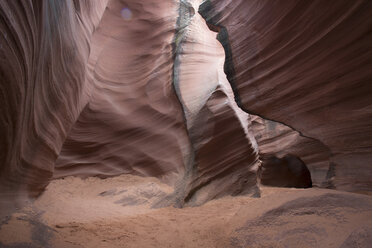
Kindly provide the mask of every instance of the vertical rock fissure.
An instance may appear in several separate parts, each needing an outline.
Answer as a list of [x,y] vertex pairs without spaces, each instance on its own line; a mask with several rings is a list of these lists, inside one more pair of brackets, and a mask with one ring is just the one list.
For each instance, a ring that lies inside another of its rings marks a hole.
[[179,83],[180,57],[182,50],[181,44],[182,44],[185,35],[186,29],[194,13],[189,10],[193,10],[192,5],[186,1],[180,0],[179,4],[178,13],[174,38],[172,44],[173,61],[172,76],[172,86],[176,96],[180,104],[182,110],[183,120],[186,130],[187,136],[189,140],[189,152],[188,156],[184,159],[185,167],[185,173],[182,179],[177,184],[175,188],[175,192],[169,197],[174,199],[175,203],[174,204],[175,207],[182,207],[187,194],[186,189],[187,184],[191,179],[193,174],[195,162],[195,155],[196,151],[187,124],[186,111],[186,107],[182,99]]

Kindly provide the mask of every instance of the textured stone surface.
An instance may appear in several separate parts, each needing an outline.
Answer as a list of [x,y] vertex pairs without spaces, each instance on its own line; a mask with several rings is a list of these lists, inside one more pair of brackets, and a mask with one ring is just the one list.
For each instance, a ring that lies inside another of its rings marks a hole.
[[209,30],[203,18],[193,10],[198,8],[200,0],[192,1],[181,9],[189,19],[183,19],[178,23],[183,29],[176,34],[178,40],[176,52],[175,69],[175,85],[179,98],[182,103],[189,135],[192,146],[191,160],[187,167],[185,176],[176,187],[176,199],[178,205],[199,205],[211,199],[218,198],[225,195],[250,194],[258,194],[256,171],[259,164],[256,144],[253,136],[248,134],[247,121],[248,115],[238,107],[234,100],[232,89],[223,71],[224,57],[223,47],[216,39],[216,33]]
[[283,157],[289,154],[299,157],[306,165],[310,171],[313,186],[324,187],[333,187],[330,184],[331,176],[330,176],[332,169],[330,165],[330,153],[329,148],[317,140],[301,136],[298,132],[280,123],[263,119],[260,116],[250,115],[250,121],[248,125],[249,128],[254,135],[259,147],[260,158],[263,162],[269,156]]
[[[216,39],[217,34],[209,30],[204,20],[196,11],[200,1],[127,1],[82,1],[74,1],[37,3],[18,1],[1,1],[1,46],[1,88],[4,113],[0,122],[4,147],[0,152],[2,184],[14,190],[40,192],[52,179],[74,176],[84,177],[97,176],[102,178],[126,174],[156,177],[175,188],[174,194],[167,198],[166,204],[178,203],[181,207],[192,199],[192,204],[200,204],[226,194],[257,193],[256,174],[258,163],[257,147],[253,136],[248,134],[247,123],[248,115],[236,106],[231,88],[223,71],[224,57],[223,47]],[[18,185],[23,189],[16,189],[13,185]]]
[[[172,85],[173,64],[172,43],[176,27],[176,21],[178,14],[178,5],[172,1],[164,1],[160,2],[154,1],[143,3],[136,1],[110,1],[103,15],[99,25],[92,39],[92,47],[88,65],[92,70],[94,77],[90,99],[73,127],[69,133],[56,162],[55,178],[71,175],[84,176],[113,176],[125,173],[162,178],[166,182],[173,184],[183,174],[188,154],[188,140],[181,107]],[[131,14],[130,19],[125,19],[121,14],[122,9],[127,9]]]
[[191,172],[191,182],[186,189],[187,194],[185,200],[189,201],[193,204],[198,204],[203,203],[208,200],[229,194],[235,195],[242,194],[257,194],[258,190],[256,187],[256,173],[258,165],[258,154],[252,143],[246,138],[248,137],[234,109],[234,105],[229,103],[229,99],[223,89],[218,88],[213,93],[196,117],[194,125],[190,127],[191,137],[195,151],[195,160],[193,168]]
[[91,35],[99,21],[107,1],[0,1],[0,94],[0,106],[1,110],[0,121],[0,173],[1,187],[14,189],[26,187],[30,190],[38,190],[46,185],[53,174],[54,164],[69,131],[75,122],[88,99],[86,92],[90,87],[86,63],[89,56]]
[[[328,1],[324,0],[308,1],[286,1],[236,0],[238,1],[211,0],[205,2],[201,11],[206,20],[215,27],[219,26],[223,35],[222,41],[226,51],[227,61],[225,67],[229,80],[233,84],[239,105],[248,112],[272,120],[284,123],[302,134],[316,139],[328,147],[334,157],[345,156],[353,157],[353,162],[337,160],[334,164],[334,188],[355,191],[372,191],[371,180],[364,175],[369,174],[370,156],[372,145],[372,120],[371,99],[372,91],[371,78],[372,38],[370,34],[372,25],[372,2],[367,0],[355,1]],[[345,177],[345,168],[354,168],[353,176]]]
[[[267,154],[282,157],[288,153],[297,156],[307,164],[312,174],[314,185],[367,193],[372,189],[370,164],[372,143],[371,124],[370,48],[371,2],[363,1],[331,3],[325,0],[276,2],[266,1],[206,1],[201,12],[208,21],[208,26],[197,10],[201,0],[179,1],[122,1],[118,0],[100,1],[77,0],[70,1],[0,1],[0,109],[0,167],[1,189],[39,193],[53,179],[69,176],[85,177],[89,176],[108,177],[125,174],[156,177],[176,189],[164,202],[180,205],[197,205],[227,194],[258,194],[256,175],[260,162],[258,152],[263,160]],[[247,112],[262,117],[249,116]]]

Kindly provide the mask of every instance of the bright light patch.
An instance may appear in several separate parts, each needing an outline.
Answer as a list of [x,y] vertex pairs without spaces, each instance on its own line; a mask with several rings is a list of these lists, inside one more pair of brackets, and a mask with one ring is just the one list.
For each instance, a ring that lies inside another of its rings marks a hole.
[[121,16],[124,18],[122,19],[129,20],[132,18],[132,13],[129,8],[123,8],[121,11]]

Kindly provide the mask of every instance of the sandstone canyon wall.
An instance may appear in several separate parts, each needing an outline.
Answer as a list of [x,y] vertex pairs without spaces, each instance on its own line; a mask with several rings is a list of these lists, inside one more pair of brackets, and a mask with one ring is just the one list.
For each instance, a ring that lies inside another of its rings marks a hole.
[[[260,157],[263,162],[268,158],[275,156],[280,158],[289,155],[295,156],[303,160],[311,173],[312,183],[313,186],[322,187],[332,187],[331,182],[330,159],[331,153],[328,147],[316,139],[301,136],[300,133],[283,124],[273,121],[267,120],[255,115],[250,115],[249,127],[254,135],[259,147]],[[265,166],[263,166],[262,170],[265,170]]]
[[176,88],[185,114],[188,131],[193,151],[193,161],[185,179],[184,198],[189,204],[197,205],[217,197],[228,194],[258,194],[259,192],[256,186],[257,179],[256,172],[259,164],[257,150],[253,136],[249,136],[247,125],[248,115],[241,110],[235,103],[232,90],[223,71],[224,57],[223,47],[216,39],[216,33],[209,30],[203,18],[192,9],[197,9],[201,0],[189,1],[188,9],[191,9],[191,14],[196,13],[190,19],[178,23],[183,29],[178,33],[180,40],[176,51],[175,72],[177,76],[175,80]]
[[0,127],[0,168],[1,186],[16,191],[20,188],[38,192],[47,185],[53,174],[54,165],[67,135],[87,101],[90,86],[86,63],[89,56],[89,45],[92,34],[99,21],[105,7],[105,1],[0,1],[0,86],[1,91],[0,104],[1,108]]
[[[283,1],[239,0],[235,1],[209,0],[204,2],[200,9],[201,14],[205,17],[212,29],[220,30],[220,40],[224,46],[226,54],[225,70],[230,82],[233,86],[237,102],[242,109],[249,113],[260,116],[265,119],[278,122],[295,130],[302,136],[316,140],[322,151],[329,150],[331,154],[328,160],[329,166],[329,185],[337,189],[359,192],[371,192],[372,186],[371,175],[372,149],[372,86],[371,82],[372,56],[372,18],[372,2],[367,0],[355,1],[328,1],[324,0],[308,1]],[[307,151],[299,153],[320,153],[319,149],[306,146]]]
[[174,192],[159,200],[155,205],[194,206],[225,195],[249,194],[259,195],[257,172],[263,159],[268,155],[282,156],[293,154],[305,162],[310,170],[314,185],[361,192],[370,192],[372,136],[370,69],[371,65],[371,4],[367,1],[340,1],[333,3],[326,1],[227,1],[218,0],[204,1],[198,13],[201,0],[179,1],[168,0],[128,1],[113,0],[19,1],[0,0],[0,109],[0,164],[1,192],[10,194],[24,192],[38,195],[52,179],[70,176],[86,177],[90,176],[105,177],[127,174],[156,177],[174,188]]
[[199,205],[209,200],[228,194],[258,194],[256,171],[259,165],[257,149],[253,136],[248,133],[247,119],[248,115],[238,108],[234,100],[231,88],[223,71],[224,57],[223,47],[216,39],[217,34],[209,30],[204,20],[196,11],[201,1],[148,1],[144,3],[136,1],[44,1],[40,2],[12,1],[1,1],[1,30],[5,30],[2,41],[1,86],[3,97],[1,121],[2,140],[1,159],[1,174],[3,191],[40,193],[51,179],[72,176],[86,177],[90,176],[107,177],[125,174],[156,177],[174,187],[174,192],[160,201],[160,205]]
[[[145,176],[152,176],[160,178],[172,184],[183,174],[188,158],[189,143],[183,118],[181,105],[176,96],[172,85],[173,63],[172,42],[176,26],[175,25],[178,14],[178,5],[172,1],[138,3],[138,1],[109,1],[91,42],[91,52],[88,64],[93,76],[90,99],[69,133],[56,162],[54,177],[58,178],[70,175],[107,177],[127,173]],[[128,10],[127,17],[123,18],[123,10]]]

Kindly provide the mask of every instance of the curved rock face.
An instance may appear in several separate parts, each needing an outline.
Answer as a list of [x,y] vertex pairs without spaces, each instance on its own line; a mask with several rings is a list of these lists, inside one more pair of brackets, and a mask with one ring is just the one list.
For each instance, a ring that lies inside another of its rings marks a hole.
[[195,122],[190,128],[190,133],[195,151],[195,159],[189,183],[186,188],[185,202],[189,201],[193,205],[197,205],[218,197],[229,194],[235,195],[242,194],[251,194],[255,195],[259,193],[256,184],[256,173],[258,166],[258,157],[257,152],[244,129],[235,109],[237,107],[229,99],[223,88],[217,88],[212,94],[204,106],[197,114]]
[[159,2],[155,0],[151,2],[141,3],[137,1],[110,1],[106,8],[99,25],[92,39],[92,46],[89,64],[94,78],[89,101],[80,115],[76,123],[69,133],[56,162],[55,178],[71,175],[86,176],[100,176],[105,177],[127,173],[145,176],[154,176],[172,184],[183,174],[188,154],[188,139],[182,113],[182,108],[175,94],[172,84],[173,65],[172,42],[175,33],[178,6],[172,1],[165,1]]
[[253,136],[249,134],[247,126],[248,115],[237,106],[234,99],[232,90],[223,71],[224,57],[223,47],[216,39],[217,33],[211,32],[202,17],[192,10],[198,8],[201,0],[196,0],[181,4],[180,12],[186,19],[178,19],[179,30],[176,36],[176,43],[175,74],[174,80],[176,90],[183,107],[192,150],[190,163],[187,165],[185,177],[179,182],[176,188],[176,204],[181,205],[195,206],[224,195],[248,194],[255,195],[259,193],[256,174],[259,164],[256,143]]
[[[260,165],[258,145],[261,158],[270,155],[281,157],[292,153],[309,165],[315,185],[362,192],[371,191],[372,132],[370,71],[371,59],[371,17],[372,4],[368,1],[340,1],[333,3],[324,0],[279,2],[251,0],[224,1],[214,0],[205,2],[201,11],[209,23],[209,28],[197,10],[201,0],[179,1],[168,0],[128,1],[115,0],[21,1],[0,1],[0,146],[0,166],[1,190],[38,193],[54,178],[70,176],[86,177],[90,176],[107,177],[125,174],[156,177],[174,188],[174,192],[163,199],[163,204],[197,205],[224,195],[249,194],[258,196],[257,171]],[[273,120],[278,122],[272,130]]]
[[[231,88],[223,71],[224,55],[223,47],[216,39],[217,34],[209,30],[203,18],[195,11],[201,1],[162,1],[152,0],[145,3],[134,1],[82,1],[73,1],[33,3],[18,1],[0,2],[0,29],[5,31],[1,38],[1,92],[5,97],[0,99],[4,110],[0,122],[4,149],[0,150],[2,184],[19,191],[40,192],[51,179],[72,176],[86,177],[91,176],[105,177],[127,174],[156,177],[174,187],[175,191],[163,201],[167,204],[188,205],[199,205],[211,199],[230,194],[258,194],[256,172],[259,165],[257,147],[254,138],[248,131],[247,121],[248,115],[236,106]],[[20,185],[21,189],[15,189],[14,185]]]
[[371,97],[372,93],[371,78],[372,38],[370,34],[372,27],[372,2],[367,0],[355,1],[342,1],[332,2],[323,0],[311,1],[281,1],[241,0],[235,1],[209,0],[204,3],[200,10],[202,14],[210,24],[220,29],[223,36],[222,40],[226,53],[225,71],[234,88],[238,104],[247,112],[288,125],[301,134],[316,139],[330,150],[332,156],[333,172],[332,183],[335,188],[339,189],[359,192],[372,190],[371,177],[372,126]]
[[[246,119],[248,115],[238,109],[232,97],[232,92],[223,72],[224,51],[215,38],[216,34],[210,31],[199,14],[195,15],[194,8],[198,6],[198,1],[190,3],[182,2],[178,6],[172,1],[168,1],[140,4],[136,1],[123,3],[119,1],[110,1],[92,40],[92,51],[89,63],[93,65],[94,85],[91,97],[65,142],[56,164],[55,177],[62,177],[70,175],[87,176],[94,175],[103,177],[125,173],[157,177],[175,186],[175,192],[171,198],[171,203],[176,202],[179,207],[186,204],[197,205],[226,194],[257,193],[256,182],[257,152],[251,145],[244,126],[238,116],[239,112]],[[216,87],[223,82],[230,97],[223,94],[220,100],[211,99],[217,94]],[[131,19],[129,20],[118,14],[124,10],[130,11]],[[223,130],[227,122],[231,122],[231,129]],[[207,112],[214,103],[218,109]],[[201,48],[206,54],[199,54]],[[226,141],[226,135],[231,137]]]
[[54,2],[44,1],[0,1],[0,8],[0,90],[1,94],[0,101],[1,110],[0,121],[0,166],[1,186],[14,190],[25,186],[32,191],[38,191],[48,183],[53,173],[54,163],[60,151],[68,132],[72,126],[87,101],[86,91],[89,87],[86,64],[89,54],[89,44],[93,30],[97,25],[105,7],[106,1],[58,1]]
[[[250,115],[249,129],[253,132],[259,147],[260,159],[265,163],[265,159],[270,156],[283,157],[289,154],[293,155],[301,159],[305,163],[311,174],[312,185],[320,187],[331,187],[330,182],[330,172],[332,169],[330,166],[330,159],[331,153],[328,147],[317,140],[301,136],[298,132],[280,123],[263,119],[260,116]],[[277,177],[277,174],[272,176]]]
[[95,175],[104,177],[126,173],[159,177],[172,184],[184,171],[184,162],[188,156],[188,139],[182,113],[182,108],[172,88],[172,42],[177,14],[177,4],[172,1],[164,1],[160,3],[146,3],[110,1],[106,8],[107,1],[73,1],[35,3],[18,1],[1,1],[1,8],[1,50],[1,83],[2,101],[1,129],[2,133],[1,166],[2,181],[13,187],[18,184],[37,192],[45,186],[52,177],[56,178],[71,175],[86,176]]

